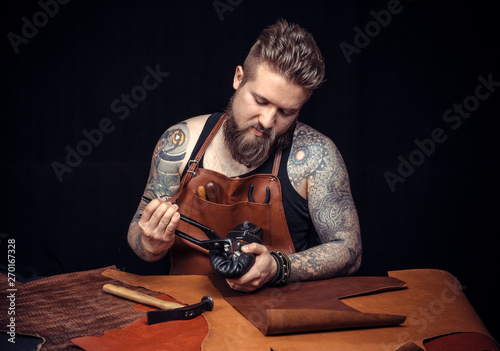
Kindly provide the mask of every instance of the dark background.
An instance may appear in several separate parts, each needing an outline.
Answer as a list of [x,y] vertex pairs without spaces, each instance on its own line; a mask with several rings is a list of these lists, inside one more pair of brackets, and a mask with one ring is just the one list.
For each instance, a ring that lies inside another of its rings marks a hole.
[[[492,333],[498,333],[495,315],[499,313],[497,294],[499,262],[495,238],[499,231],[493,224],[498,208],[495,143],[500,91],[494,91],[477,105],[459,127],[443,118],[444,112],[475,94],[480,76],[500,83],[499,61],[498,20],[491,6],[471,1],[401,1],[399,10],[359,53],[351,54],[349,64],[340,47],[341,42],[354,45],[355,27],[375,31],[373,12],[385,11],[390,1],[218,1],[228,7],[218,14],[213,1],[68,1],[44,16],[38,1],[6,0],[1,2],[2,50],[1,92],[2,189],[1,260],[4,270],[8,237],[16,241],[16,276],[21,280],[112,265],[139,274],[164,274],[165,262],[150,264],[138,260],[126,244],[127,228],[146,183],[152,150],[165,128],[188,117],[223,110],[232,92],[232,78],[236,65],[241,64],[260,31],[280,17],[297,23],[313,33],[327,63],[327,80],[302,109],[300,119],[327,135],[337,144],[346,162],[361,223],[364,254],[360,274],[382,275],[391,270],[427,268],[446,270],[459,279],[469,300]],[[115,129],[98,140],[75,167],[58,179],[52,163],[65,164],[68,148],[75,150],[86,138],[83,132],[95,129],[108,120]],[[125,93],[139,92],[148,67],[169,73],[157,87],[147,92],[123,120],[110,106]],[[397,175],[401,157],[408,160],[411,153],[419,165],[391,189],[384,175],[387,171]],[[415,140],[429,139],[436,128],[441,128],[447,137],[422,159],[417,157]],[[9,41],[9,32],[21,36],[25,18],[40,27],[16,46]]]

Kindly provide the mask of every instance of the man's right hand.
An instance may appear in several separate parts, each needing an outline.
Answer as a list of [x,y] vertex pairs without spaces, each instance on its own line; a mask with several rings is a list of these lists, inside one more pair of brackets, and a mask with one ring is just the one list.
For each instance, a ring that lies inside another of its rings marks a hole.
[[139,221],[137,224],[139,228],[143,247],[145,251],[155,255],[161,254],[173,246],[175,239],[175,231],[180,219],[180,214],[178,211],[178,206],[167,201],[156,198],[151,201],[145,208]]

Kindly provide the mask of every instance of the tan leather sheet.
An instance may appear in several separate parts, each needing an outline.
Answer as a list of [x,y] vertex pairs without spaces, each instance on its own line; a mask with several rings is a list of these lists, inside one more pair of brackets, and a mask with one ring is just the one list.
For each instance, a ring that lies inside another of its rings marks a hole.
[[404,280],[407,284],[409,289],[349,298],[342,301],[348,305],[365,312],[376,312],[397,313],[407,315],[407,320],[401,326],[359,330],[339,331],[328,333],[315,333],[313,338],[309,335],[293,335],[285,337],[276,337],[271,344],[274,351],[295,350],[303,350],[313,345],[328,345],[328,349],[351,350],[374,350],[388,351],[399,350],[403,351],[426,350],[422,342],[429,338],[459,332],[476,332],[492,338],[463,293],[459,282],[450,274],[444,271],[428,269],[418,269],[389,272],[389,276]]
[[216,308],[212,311],[204,314],[209,326],[209,332],[202,345],[202,350],[285,350],[324,349],[355,350],[413,350],[424,349],[423,340],[436,336],[457,332],[477,332],[490,338],[488,332],[460,289],[459,283],[448,273],[436,270],[414,270],[390,272],[388,276],[407,282],[408,289],[348,298],[341,300],[352,309],[368,313],[402,315],[408,316],[407,320],[400,326],[332,331],[271,336],[265,336],[229,304],[205,276],[154,276],[144,277],[132,275],[114,270],[107,270],[102,274],[126,283],[165,293],[182,302],[191,304],[199,301],[200,296],[208,295],[213,296]]
[[373,312],[383,310],[389,313],[402,313],[408,316],[407,321],[400,327],[380,330],[385,339],[383,343],[384,347],[394,347],[411,341],[424,350],[423,341],[433,337],[459,332],[477,332],[492,337],[463,293],[460,283],[449,273],[441,270],[421,269],[389,272],[389,275],[407,282],[409,289],[396,292],[389,292],[379,296],[375,295],[350,298],[343,301],[350,306],[368,312]]

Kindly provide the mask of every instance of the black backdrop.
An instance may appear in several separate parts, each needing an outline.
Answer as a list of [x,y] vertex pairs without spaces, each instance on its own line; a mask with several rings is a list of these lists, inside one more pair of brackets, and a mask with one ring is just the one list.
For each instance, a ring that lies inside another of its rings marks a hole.
[[147,179],[152,151],[163,131],[174,123],[191,116],[218,111],[225,107],[232,90],[232,78],[236,65],[241,63],[261,29],[282,17],[302,25],[313,33],[327,63],[327,80],[304,107],[300,119],[328,135],[340,148],[350,173],[353,195],[359,212],[363,239],[364,257],[360,274],[385,274],[388,270],[431,268],[449,271],[461,281],[464,291],[491,332],[497,332],[494,317],[499,308],[494,287],[498,280],[498,256],[494,236],[499,231],[493,224],[498,207],[493,165],[498,159],[494,150],[500,91],[498,21],[491,6],[471,1],[267,1],[231,0],[209,1],[105,1],[6,0],[1,2],[2,50],[2,219],[0,231],[2,266],[6,269],[7,239],[15,239],[15,270],[19,280],[112,265],[134,273],[161,274],[167,263],[148,264],[137,259],[128,247],[125,234]]

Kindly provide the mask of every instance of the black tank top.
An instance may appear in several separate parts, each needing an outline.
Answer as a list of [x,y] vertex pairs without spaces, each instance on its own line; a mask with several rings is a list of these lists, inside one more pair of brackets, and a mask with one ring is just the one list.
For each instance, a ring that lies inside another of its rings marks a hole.
[[[290,146],[283,150],[278,175],[282,190],[282,200],[286,219],[290,233],[296,252],[302,251],[320,243],[319,238],[312,223],[308,208],[307,200],[302,197],[293,187],[289,179],[287,171],[287,163],[291,148]],[[213,113],[207,120],[193,151],[190,159],[194,159],[197,153],[223,113]],[[242,178],[257,174],[268,174],[272,173],[274,158],[274,153],[260,166],[254,170],[246,174],[238,176]],[[199,163],[199,167],[203,167],[203,156]],[[188,170],[185,169],[183,175]]]

